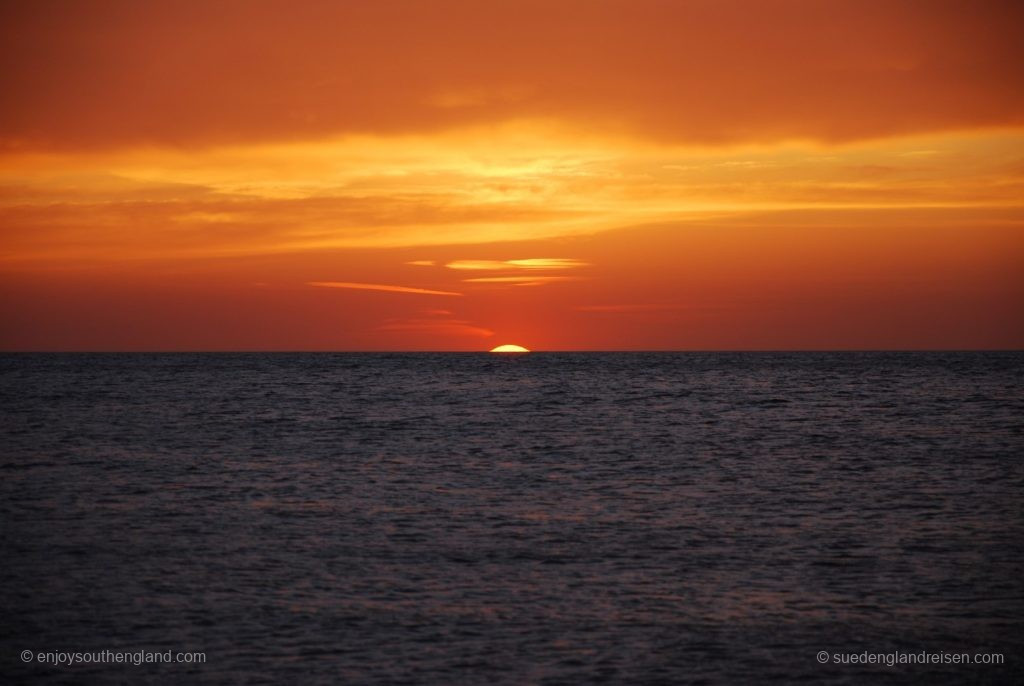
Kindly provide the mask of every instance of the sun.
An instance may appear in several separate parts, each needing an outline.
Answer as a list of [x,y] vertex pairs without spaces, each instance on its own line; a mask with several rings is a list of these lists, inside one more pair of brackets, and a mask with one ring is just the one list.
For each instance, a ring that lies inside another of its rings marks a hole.
[[504,345],[500,345],[490,350],[491,353],[525,353],[530,352],[530,350],[522,346],[511,344],[506,344]]

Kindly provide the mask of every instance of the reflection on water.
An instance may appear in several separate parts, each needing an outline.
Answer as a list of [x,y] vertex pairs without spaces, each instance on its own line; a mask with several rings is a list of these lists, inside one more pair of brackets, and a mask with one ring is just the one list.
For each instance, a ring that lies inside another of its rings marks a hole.
[[[19,680],[244,682],[293,679],[300,683],[623,683],[893,680],[1000,683],[1020,676],[1024,624],[1022,454],[1024,354],[552,354],[507,357],[491,355],[10,355],[0,357],[3,401],[2,568],[4,671]],[[205,665],[40,667],[13,663],[21,650],[205,650]],[[1005,666],[869,666],[817,664],[818,650],[1004,652]]]

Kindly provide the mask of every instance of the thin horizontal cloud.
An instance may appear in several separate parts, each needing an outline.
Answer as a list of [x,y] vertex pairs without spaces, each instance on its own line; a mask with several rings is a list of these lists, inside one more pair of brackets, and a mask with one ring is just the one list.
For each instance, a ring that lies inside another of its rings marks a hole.
[[587,262],[581,260],[569,258],[530,258],[526,259],[500,260],[456,260],[444,264],[447,268],[457,270],[512,270],[517,269],[538,270],[568,269],[589,266]]
[[500,277],[480,277],[463,279],[463,282],[470,283],[497,284],[502,284],[520,286],[536,286],[559,282],[578,281],[584,277],[568,276],[502,276]]
[[[16,248],[20,257],[35,256],[57,259],[95,257],[102,259],[151,257],[156,258],[252,254],[351,247],[381,247],[480,242],[506,235],[509,226],[527,222],[537,234],[521,233],[523,238],[558,235],[575,224],[551,209],[456,203],[450,195],[424,193],[414,200],[382,191],[380,195],[359,197],[331,195],[279,199],[209,191],[194,197],[166,198],[158,188],[150,198],[130,184],[123,199],[117,200],[112,189],[95,198],[86,191],[45,193],[45,173],[22,199],[22,186],[4,184],[0,168],[0,232],[5,233],[6,249]],[[416,260],[413,265],[425,267],[437,264],[432,260]],[[223,172],[234,177],[238,170]]]
[[445,267],[456,270],[499,270],[508,268],[507,262],[497,260],[456,260],[445,264]]
[[434,266],[436,261],[430,260],[416,260],[414,261],[409,261],[404,264],[415,266]]
[[462,293],[401,286],[378,284],[357,283],[349,282],[307,282],[307,285],[317,287],[346,289],[369,290],[411,294],[430,295],[457,296],[462,296]]
[[582,260],[567,258],[532,258],[528,259],[523,259],[509,260],[507,263],[512,266],[519,268],[530,269],[567,269],[587,266],[590,264]]

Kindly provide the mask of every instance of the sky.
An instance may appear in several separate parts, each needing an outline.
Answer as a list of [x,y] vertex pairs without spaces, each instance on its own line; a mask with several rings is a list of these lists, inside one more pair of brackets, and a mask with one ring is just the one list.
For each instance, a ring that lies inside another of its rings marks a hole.
[[44,0],[0,4],[0,350],[486,350],[505,343],[541,350],[1010,349],[1024,348],[1024,7],[1018,2],[922,0],[476,0],[73,2]]

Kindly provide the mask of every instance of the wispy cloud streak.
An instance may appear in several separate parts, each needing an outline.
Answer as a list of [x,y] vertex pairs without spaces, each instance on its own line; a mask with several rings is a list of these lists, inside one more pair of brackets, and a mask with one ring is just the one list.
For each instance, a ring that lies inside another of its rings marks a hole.
[[519,286],[537,286],[552,283],[574,281],[582,280],[583,277],[567,276],[502,276],[498,277],[482,277],[463,279],[464,283],[501,284]]
[[447,268],[457,270],[511,270],[515,269],[534,270],[568,269],[589,266],[587,262],[581,260],[569,258],[530,258],[526,259],[500,260],[456,260],[444,264]]
[[307,282],[307,285],[317,287],[379,291],[410,294],[452,296],[462,296],[462,293],[392,285],[345,282],[321,282]]

